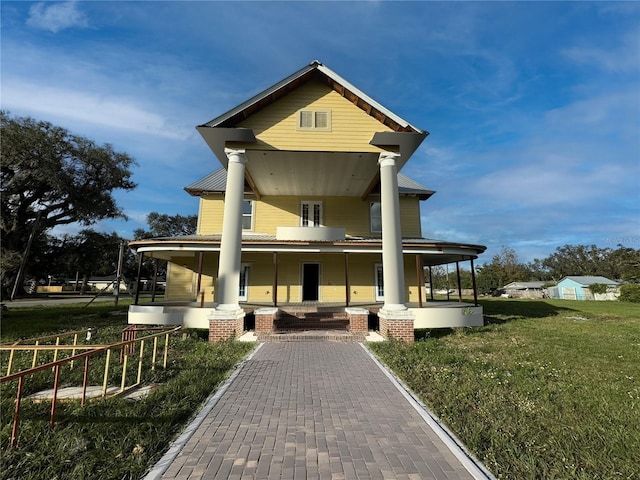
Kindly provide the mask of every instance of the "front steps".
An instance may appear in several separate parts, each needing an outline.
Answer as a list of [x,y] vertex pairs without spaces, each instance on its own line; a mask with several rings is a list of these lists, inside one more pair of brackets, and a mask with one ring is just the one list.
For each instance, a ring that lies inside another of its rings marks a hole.
[[319,309],[292,308],[294,309],[281,310],[274,322],[274,328],[273,332],[257,334],[258,340],[264,342],[319,341],[361,342],[365,340],[366,334],[362,332],[350,332],[348,315],[343,310]]
[[301,330],[305,331],[312,330],[348,330],[349,322],[346,312],[340,311],[327,311],[297,312],[281,311],[274,323],[274,332],[282,332],[296,330]]

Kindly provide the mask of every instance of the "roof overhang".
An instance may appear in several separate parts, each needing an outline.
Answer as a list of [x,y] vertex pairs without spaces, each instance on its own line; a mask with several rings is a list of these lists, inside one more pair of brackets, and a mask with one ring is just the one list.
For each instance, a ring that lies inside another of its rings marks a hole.
[[195,127],[226,170],[227,169],[228,159],[224,151],[228,142],[254,143],[257,141],[252,129],[244,128],[211,128],[204,126]]
[[[251,240],[243,239],[241,252],[246,253],[306,253],[329,254],[382,254],[382,241],[373,239],[363,240],[349,240],[333,242],[318,242],[263,240]],[[475,259],[486,250],[485,246],[423,239],[404,239],[403,244],[403,255],[420,255],[424,266],[433,266]],[[143,240],[131,242],[129,246],[139,254],[143,254],[148,257],[166,260],[177,257],[192,257],[199,252],[220,252],[220,240],[218,235],[210,238],[199,240],[191,238],[185,239],[157,239]]]
[[[245,181],[258,198],[267,195],[352,196],[365,198],[374,191],[379,183],[378,153],[366,152],[308,151],[245,149]],[[373,137],[370,143],[381,148],[399,152],[396,169],[400,171],[427,135],[426,133],[390,132],[378,132]],[[198,127],[198,130],[225,169],[227,168],[228,160],[224,150],[231,142],[240,142],[255,143],[256,139],[251,129],[216,128]]]

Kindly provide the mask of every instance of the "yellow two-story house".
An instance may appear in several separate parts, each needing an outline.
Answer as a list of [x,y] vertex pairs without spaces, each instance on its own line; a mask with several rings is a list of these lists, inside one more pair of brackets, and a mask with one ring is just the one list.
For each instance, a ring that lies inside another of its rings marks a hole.
[[[364,319],[372,311],[379,316],[381,333],[411,340],[414,327],[475,325],[482,324],[481,307],[468,303],[460,308],[428,302],[424,287],[426,269],[431,266],[474,260],[486,247],[422,238],[420,204],[435,192],[399,173],[428,134],[398,117],[317,60],[240,105],[197,128],[221,165],[217,170],[184,188],[189,194],[200,197],[197,234],[190,236],[134,241],[130,245],[138,254],[169,261],[164,305],[132,305],[129,323],[181,323],[192,327],[209,328],[212,340],[242,333],[246,312],[255,315],[257,331],[271,331],[278,316],[289,307],[329,308],[345,312],[351,331],[366,330]],[[437,309],[446,324],[434,320]]]

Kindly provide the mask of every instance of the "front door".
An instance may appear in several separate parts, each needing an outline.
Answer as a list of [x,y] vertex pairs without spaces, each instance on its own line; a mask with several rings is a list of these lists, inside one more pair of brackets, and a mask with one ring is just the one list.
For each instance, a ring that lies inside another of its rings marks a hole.
[[304,263],[302,266],[302,301],[318,301],[319,297],[318,290],[319,292],[319,277],[320,265],[317,263]]

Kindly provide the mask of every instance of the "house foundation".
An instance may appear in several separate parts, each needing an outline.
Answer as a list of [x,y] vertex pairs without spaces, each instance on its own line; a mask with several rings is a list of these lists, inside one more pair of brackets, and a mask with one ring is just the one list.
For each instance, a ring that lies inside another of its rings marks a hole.
[[380,334],[384,337],[398,339],[408,343],[414,343],[414,315],[408,310],[394,310],[388,311],[383,308],[377,313],[380,320]]
[[256,333],[270,333],[274,330],[274,326],[277,315],[278,309],[276,308],[260,308],[254,311],[255,319],[255,329]]
[[347,315],[349,322],[349,331],[353,333],[364,333],[368,332],[368,317],[369,313],[368,310],[361,308],[346,308],[345,311]]
[[211,311],[208,317],[209,323],[209,342],[216,342],[232,338],[237,338],[242,335],[244,328],[244,321],[245,313],[243,309],[226,311],[224,310],[215,310]]

